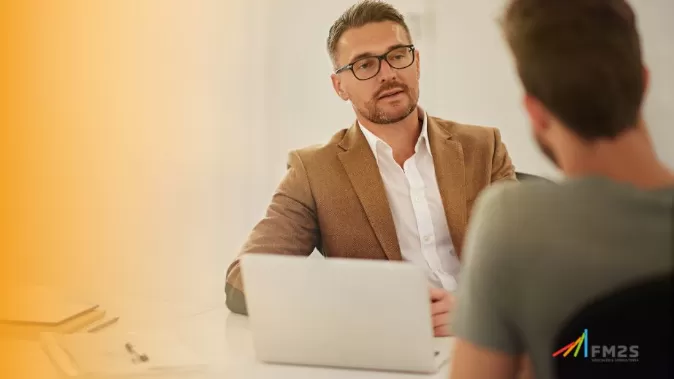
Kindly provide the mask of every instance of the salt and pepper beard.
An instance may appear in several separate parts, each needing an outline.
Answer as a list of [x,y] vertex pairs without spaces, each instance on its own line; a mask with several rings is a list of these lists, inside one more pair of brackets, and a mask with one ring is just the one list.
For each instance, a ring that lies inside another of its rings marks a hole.
[[[411,94],[410,88],[401,83],[392,83],[381,87],[372,99],[366,103],[364,108],[359,108],[359,113],[369,121],[376,124],[389,124],[396,123],[404,119],[412,113],[417,108],[418,96],[415,94]],[[402,89],[404,95],[408,97],[409,101],[409,106],[401,110],[390,112],[385,111],[379,107],[377,105],[381,93],[392,89]]]

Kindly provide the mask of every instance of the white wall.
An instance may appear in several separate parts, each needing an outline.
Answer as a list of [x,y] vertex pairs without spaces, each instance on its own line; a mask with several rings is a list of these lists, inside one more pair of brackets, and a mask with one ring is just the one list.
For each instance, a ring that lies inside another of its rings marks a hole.
[[674,168],[674,43],[672,39],[674,35],[674,24],[671,20],[674,16],[674,3],[670,0],[639,0],[633,2],[639,21],[639,25],[642,35],[646,63],[651,71],[651,86],[646,102],[646,116],[659,155],[670,167]]

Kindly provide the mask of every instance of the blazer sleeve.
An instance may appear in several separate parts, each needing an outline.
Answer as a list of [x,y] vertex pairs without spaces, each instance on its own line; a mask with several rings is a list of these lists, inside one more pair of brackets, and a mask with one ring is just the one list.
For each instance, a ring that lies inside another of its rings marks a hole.
[[516,172],[506,147],[502,140],[500,132],[497,128],[493,128],[494,136],[494,151],[492,161],[491,183],[503,180],[508,180],[517,181]]
[[247,314],[243,282],[239,264],[241,255],[255,253],[270,253],[286,255],[309,256],[319,243],[320,236],[316,212],[316,205],[311,190],[306,170],[300,157],[296,152],[291,152],[288,157],[287,172],[276,190],[268,207],[264,218],[258,222],[249,235],[238,257],[231,263],[226,272],[225,294],[227,307],[234,313]]

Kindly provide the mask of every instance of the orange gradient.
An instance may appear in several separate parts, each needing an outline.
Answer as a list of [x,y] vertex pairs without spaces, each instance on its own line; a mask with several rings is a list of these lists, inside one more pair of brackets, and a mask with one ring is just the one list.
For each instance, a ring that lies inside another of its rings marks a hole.
[[[244,103],[234,89],[245,63],[228,60],[227,54],[244,49],[241,1],[18,1],[0,0],[0,191],[0,313],[10,307],[19,287],[38,285],[84,297],[105,306],[116,301],[118,313],[162,313],[156,309],[138,310],[121,300],[128,295],[150,297],[162,292],[163,299],[189,299],[185,285],[201,279],[190,273],[188,264],[200,258],[185,255],[186,228],[198,221],[189,218],[199,209],[209,210],[204,199],[198,208],[184,201],[183,192],[195,192],[191,199],[200,197],[193,180],[200,172],[220,170],[233,178],[246,172],[234,162],[242,153],[240,129],[226,126],[242,124]],[[0,336],[0,376],[10,378],[50,378],[53,372],[31,342]],[[209,181],[197,188],[208,194]],[[212,274],[211,282],[223,281]],[[222,285],[211,289],[222,292]]]

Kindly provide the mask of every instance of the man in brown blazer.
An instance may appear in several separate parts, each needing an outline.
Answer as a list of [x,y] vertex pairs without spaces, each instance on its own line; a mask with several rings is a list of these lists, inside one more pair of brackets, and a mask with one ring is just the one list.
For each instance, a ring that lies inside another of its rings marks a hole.
[[[240,254],[263,253],[309,256],[316,248],[326,257],[396,260],[406,260],[423,268],[428,274],[434,327],[436,336],[449,335],[449,313],[452,301],[450,293],[456,288],[462,243],[473,203],[480,192],[491,183],[502,180],[516,180],[513,166],[497,129],[464,125],[430,116],[417,105],[419,96],[419,53],[412,43],[409,31],[401,14],[387,3],[366,0],[351,7],[331,27],[328,39],[328,49],[335,67],[331,80],[338,96],[352,104],[357,120],[351,126],[336,133],[327,144],[292,151],[289,155],[287,172],[275,193],[264,218],[256,225]],[[232,312],[246,314],[243,283],[237,258],[227,270],[226,297],[227,305]]]

